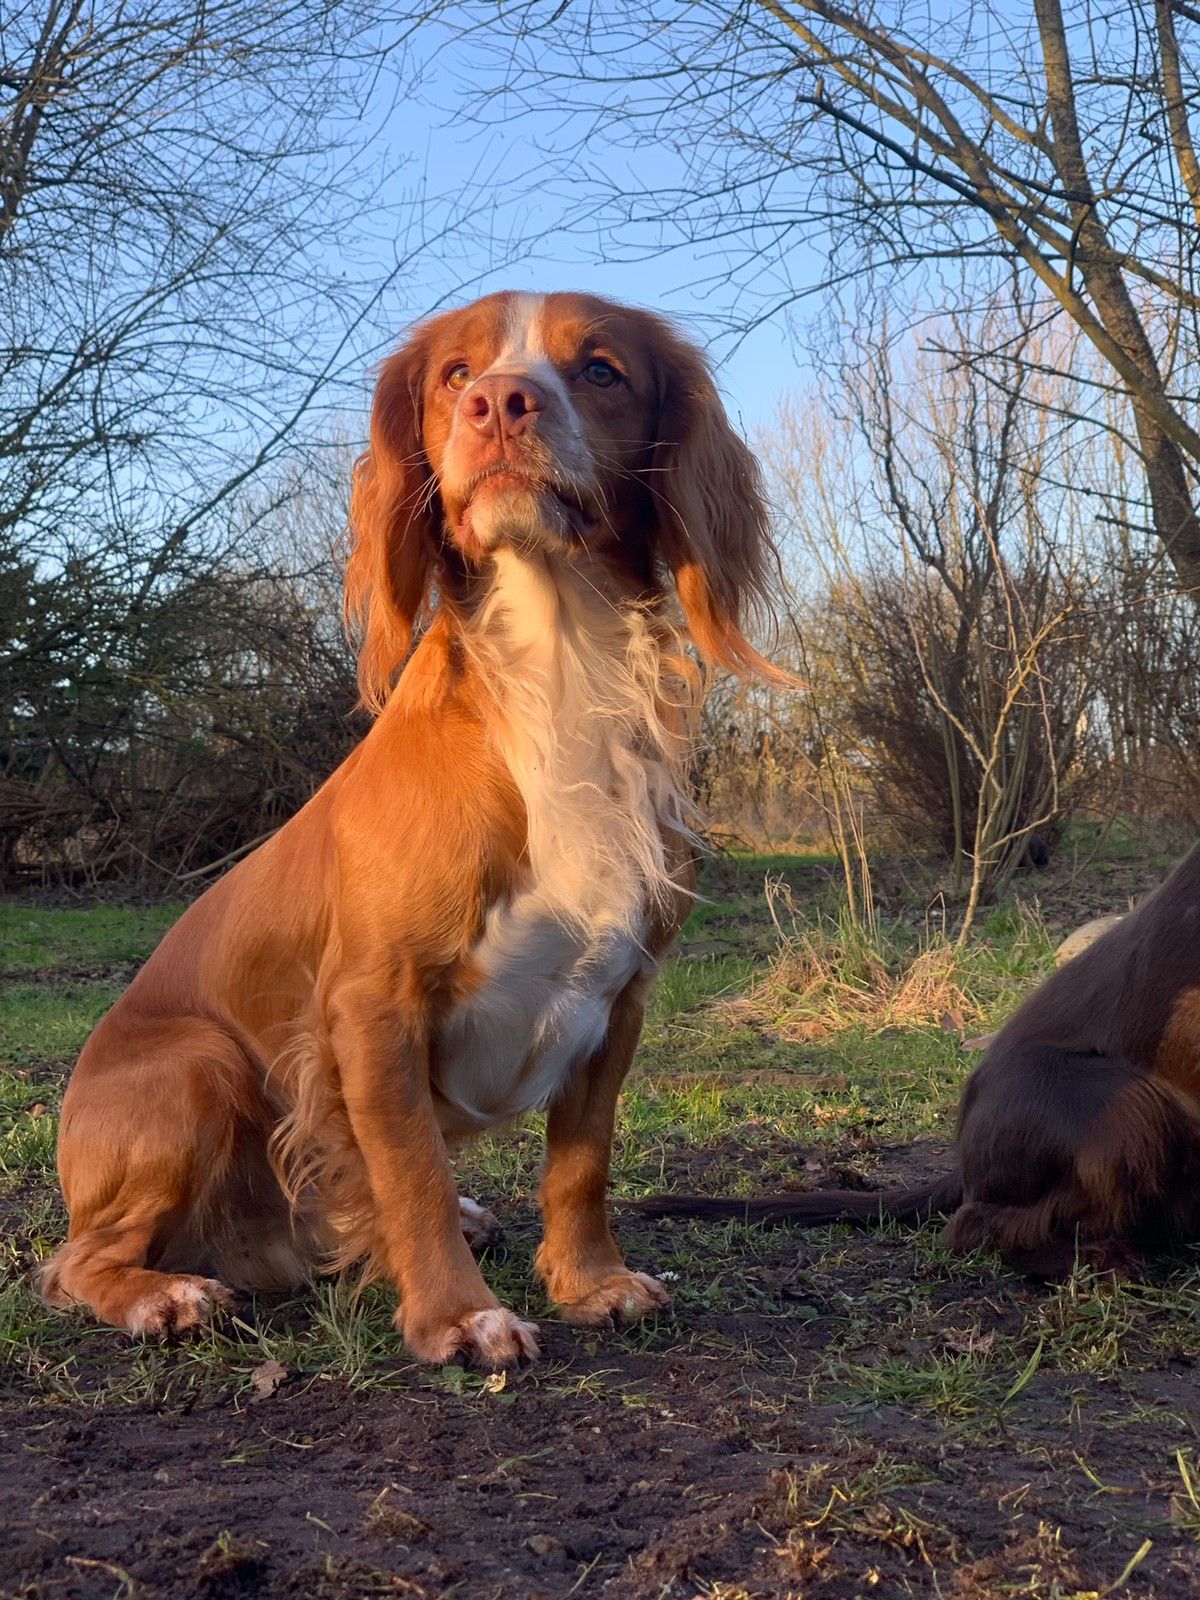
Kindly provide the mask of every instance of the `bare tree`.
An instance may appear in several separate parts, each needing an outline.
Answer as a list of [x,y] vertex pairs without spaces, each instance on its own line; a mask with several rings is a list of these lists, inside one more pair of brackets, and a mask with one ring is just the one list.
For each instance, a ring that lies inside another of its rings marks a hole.
[[[314,494],[336,415],[363,402],[370,363],[403,322],[434,307],[423,285],[423,255],[438,244],[438,295],[447,293],[446,257],[489,221],[476,193],[440,197],[395,183],[406,154],[379,141],[391,102],[410,87],[416,70],[406,52],[422,8],[367,0],[0,0],[0,850],[11,872],[190,869],[238,845],[302,800],[353,734],[335,595],[314,592],[314,563],[280,547],[281,528],[300,517],[333,586],[342,491]],[[504,242],[493,238],[461,277],[495,264]]]
[[[832,0],[691,0],[593,10],[512,3],[488,38],[502,61],[497,93],[555,99],[567,116],[562,148],[576,156],[615,137],[674,150],[678,175],[668,187],[632,191],[594,161],[578,221],[594,229],[598,201],[608,201],[609,235],[644,251],[682,243],[746,287],[746,317],[767,314],[809,293],[871,282],[909,300],[945,306],[948,295],[990,293],[1015,266],[1037,288],[1044,316],[1065,316],[1104,360],[1094,383],[1128,402],[1105,419],[1127,430],[1145,471],[1147,517],[1188,590],[1200,589],[1200,522],[1195,503],[1200,454],[1195,398],[1200,388],[1200,298],[1195,259],[1200,225],[1200,174],[1191,129],[1200,83],[1189,59],[1200,10],[1182,0],[1108,6],[1093,0],[970,1],[947,9],[919,0],[843,3]],[[812,266],[813,249],[824,254],[827,270]]]
[[[1084,499],[1065,495],[1057,482],[1064,458],[1075,462],[1082,425],[1063,438],[1050,419],[1072,399],[1062,385],[1032,374],[1047,363],[1048,343],[1003,307],[975,327],[952,319],[937,331],[945,356],[891,345],[879,329],[863,359],[869,376],[845,386],[854,402],[839,443],[828,442],[835,424],[827,409],[784,420],[764,448],[783,514],[808,557],[801,620],[825,745],[822,760],[875,797],[875,817],[895,838],[943,853],[951,865],[950,890],[965,900],[964,938],[980,902],[1000,891],[1028,854],[1033,837],[1048,846],[1078,802],[1090,771],[1088,718],[1109,648],[1110,612],[1093,581]],[[1023,353],[1022,387],[999,389],[953,351],[1004,342]]]
[[[0,327],[0,530],[40,559],[138,538],[170,553],[218,504],[282,451],[315,405],[343,404],[381,332],[384,295],[445,216],[430,216],[419,196],[386,217],[365,206],[376,185],[363,101],[396,81],[379,43],[381,18],[394,8],[325,0],[213,0],[202,6],[95,0],[0,0]],[[373,227],[396,238],[391,261],[361,261],[361,237]]]

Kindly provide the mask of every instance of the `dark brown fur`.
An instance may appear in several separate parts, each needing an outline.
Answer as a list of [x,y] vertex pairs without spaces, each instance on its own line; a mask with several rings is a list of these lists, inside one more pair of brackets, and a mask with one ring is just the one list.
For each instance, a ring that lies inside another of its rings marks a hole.
[[990,1245],[1032,1277],[1065,1276],[1077,1262],[1132,1273],[1147,1252],[1200,1238],[1200,856],[1198,846],[1137,909],[1032,994],[1002,1029],[963,1088],[958,1125],[956,1174],[920,1189],[901,1192],[782,1194],[748,1201],[665,1195],[634,1203],[632,1208],[653,1215],[686,1215],[811,1226],[830,1222],[919,1221],[939,1212],[950,1213],[944,1236],[954,1250]]

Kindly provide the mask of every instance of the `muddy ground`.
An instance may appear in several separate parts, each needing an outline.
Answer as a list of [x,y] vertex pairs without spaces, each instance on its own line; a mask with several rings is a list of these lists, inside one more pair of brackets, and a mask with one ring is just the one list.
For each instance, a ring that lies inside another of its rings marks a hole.
[[[771,1233],[748,1264],[737,1251],[742,1229],[707,1229],[714,1282],[742,1272],[744,1310],[692,1310],[645,1333],[591,1337],[545,1320],[545,1364],[493,1393],[467,1374],[417,1374],[401,1358],[369,1388],[301,1369],[259,1380],[171,1398],[168,1366],[161,1396],[148,1403],[31,1407],[19,1387],[0,1403],[0,1517],[6,1530],[0,1591],[6,1597],[447,1596],[516,1600],[573,1595],[672,1596],[1075,1595],[1106,1593],[1148,1538],[1153,1544],[1122,1591],[1191,1600],[1200,1592],[1200,1507],[1191,1507],[1163,1443],[1200,1428],[1200,1373],[1183,1350],[1152,1373],[1036,1374],[1008,1404],[985,1386],[943,1410],[873,1402],[861,1391],[872,1362],[927,1368],[930,1358],[1017,1327],[1042,1292],[999,1270],[979,1278],[939,1268],[915,1236]],[[638,1263],[661,1268],[684,1225],[627,1219],[621,1228]],[[832,1346],[858,1330],[846,1397],[812,1399],[811,1382]],[[922,1332],[883,1334],[875,1319],[881,1303],[910,1301],[915,1282],[924,1285]],[[889,1155],[882,1169],[899,1180],[946,1163],[942,1148]],[[97,1332],[89,1345],[98,1368],[127,1358],[114,1337]],[[533,1248],[534,1216],[508,1218],[513,1252]]]
[[[14,1350],[0,1394],[0,1597],[4,1600],[208,1600],[239,1596],[457,1596],[486,1600],[603,1596],[616,1600],[768,1600],[892,1596],[1197,1599],[1200,1583],[1200,1273],[1193,1259],[1157,1264],[1147,1283],[1122,1289],[1083,1279],[1054,1292],[1026,1283],[987,1258],[950,1259],[926,1230],[770,1232],[624,1216],[619,1227],[633,1265],[669,1276],[676,1311],[642,1330],[590,1336],[554,1322],[528,1281],[538,1224],[527,1184],[515,1205],[484,1189],[506,1225],[506,1244],[485,1269],[509,1302],[540,1320],[544,1361],[500,1386],[459,1370],[418,1371],[389,1334],[383,1294],[324,1328],[314,1297],[244,1306],[221,1335],[164,1353],[133,1350],[118,1333],[74,1327],[64,1341],[18,1280],[62,1229],[49,1173],[33,1169],[0,1200],[14,1266],[1,1336]],[[758,1186],[766,1152],[810,1185],[905,1183],[948,1167],[946,1133],[899,1142],[880,1116],[807,1148],[741,1112],[705,1143],[663,1143],[662,1181],[680,1183]],[[1108,882],[1071,880],[1046,915],[1059,926],[1115,906],[1157,874],[1119,865]],[[53,1096],[49,1065],[31,1068],[29,1096]]]

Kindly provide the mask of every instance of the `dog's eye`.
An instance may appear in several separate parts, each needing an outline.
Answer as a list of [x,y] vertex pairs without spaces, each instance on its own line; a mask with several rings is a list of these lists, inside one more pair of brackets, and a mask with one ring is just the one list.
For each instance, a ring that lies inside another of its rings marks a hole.
[[458,363],[450,368],[445,379],[446,386],[452,390],[459,391],[465,389],[470,381],[470,369],[466,363]]
[[610,363],[601,359],[593,359],[586,364],[582,370],[582,377],[592,385],[602,388],[610,388],[621,382],[621,373]]

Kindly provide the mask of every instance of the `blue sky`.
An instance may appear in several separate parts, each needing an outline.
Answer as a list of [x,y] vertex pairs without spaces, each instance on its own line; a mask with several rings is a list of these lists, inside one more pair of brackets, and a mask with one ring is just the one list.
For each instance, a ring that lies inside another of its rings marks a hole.
[[[560,116],[523,107],[508,117],[489,107],[486,128],[466,116],[488,71],[469,46],[443,37],[425,40],[419,89],[400,96],[381,127],[381,142],[393,164],[381,193],[393,202],[421,180],[434,197],[470,192],[494,212],[495,247],[480,239],[465,248],[429,252],[422,258],[418,281],[409,280],[396,305],[397,326],[449,296],[452,302],[503,287],[537,290],[579,288],[661,310],[688,324],[709,349],[731,412],[747,432],[769,423],[783,397],[807,387],[811,373],[782,316],[745,334],[732,331],[736,290],[711,281],[722,261],[688,246],[626,261],[594,232],[567,231],[560,224],[573,195],[570,174],[545,187],[538,184],[539,167],[560,169],[576,137]],[[627,171],[638,185],[669,183],[681,174],[677,158],[667,149],[631,151],[615,145],[598,153],[609,177]],[[794,280],[816,282],[822,265],[814,252],[810,261],[789,262]],[[493,265],[512,236],[538,237],[509,264]],[[474,280],[468,292],[456,292],[466,277]]]

